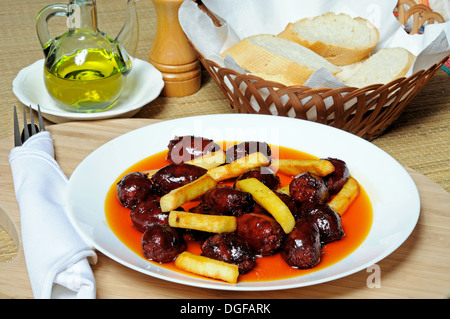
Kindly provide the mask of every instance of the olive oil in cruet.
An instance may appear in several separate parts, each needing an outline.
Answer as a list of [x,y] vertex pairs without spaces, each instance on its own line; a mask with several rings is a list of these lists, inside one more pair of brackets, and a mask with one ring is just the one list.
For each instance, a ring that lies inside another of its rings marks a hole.
[[50,96],[58,102],[61,107],[70,111],[83,112],[93,112],[107,109],[113,106],[120,96],[125,85],[126,75],[122,72],[127,69],[124,61],[117,55],[103,49],[83,49],[77,51],[74,55],[68,56],[64,56],[49,68],[45,67],[44,70],[45,75],[44,82]]
[[[136,50],[138,33],[137,18],[135,10],[135,0],[128,0],[127,11],[127,21],[118,36],[114,40],[97,28],[96,5],[95,0],[70,0],[68,5],[57,4],[46,7],[39,13],[36,24],[38,36],[46,58],[44,65],[44,83],[49,94],[60,107],[68,111],[77,112],[98,112],[107,110],[115,105],[122,93],[125,86],[127,74],[132,70],[132,57]],[[53,39],[49,34],[47,21],[52,17],[58,15],[67,17],[69,29],[62,35]]]

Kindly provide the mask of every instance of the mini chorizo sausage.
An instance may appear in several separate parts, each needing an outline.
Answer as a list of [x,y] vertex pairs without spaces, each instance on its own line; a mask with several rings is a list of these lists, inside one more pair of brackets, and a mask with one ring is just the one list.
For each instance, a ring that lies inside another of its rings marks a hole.
[[271,217],[266,215],[249,213],[250,214],[245,214],[237,218],[237,229],[236,234],[245,241],[246,241],[252,250],[258,255],[267,256],[272,255],[280,249],[284,234],[283,230],[279,224]]
[[203,195],[201,202],[198,207],[194,209],[195,211],[215,215],[239,216],[246,213],[250,212],[255,204],[251,194],[239,190],[227,185],[217,185],[215,188]]
[[158,200],[148,200],[142,202],[133,209],[130,214],[131,220],[134,227],[139,231],[144,232],[150,227],[157,224],[159,225],[168,224],[168,219],[169,213],[162,212]]
[[234,233],[223,233],[221,234],[216,234],[205,240],[201,247],[202,255],[211,258],[239,265],[239,274],[244,274],[253,269],[256,264],[256,258],[246,242],[240,238]]
[[345,162],[339,159],[333,158],[328,158],[324,159],[332,163],[335,169],[336,170],[323,178],[328,188],[330,195],[333,195],[338,193],[349,178],[349,171],[347,166]]
[[328,205],[326,204],[317,204],[319,205],[314,205],[302,207],[302,217],[310,220],[317,225],[320,235],[320,239],[322,244],[326,244],[330,242],[342,239],[345,235],[341,222],[341,216]]
[[173,261],[177,255],[184,251],[186,248],[186,244],[183,237],[178,230],[167,225],[154,225],[148,228],[144,233],[141,240],[142,247],[144,255],[147,259],[162,263],[167,263]]
[[192,135],[185,135],[187,136],[176,137],[169,142],[167,160],[172,163],[177,164],[184,163],[207,154],[221,150],[221,147],[213,141],[213,140],[201,137],[197,137]]
[[251,169],[247,171],[238,177],[236,181],[249,178],[256,178],[269,188],[269,189],[274,190],[278,188],[280,184],[280,180],[279,176],[272,171],[270,167],[266,166],[262,166],[257,168]]
[[259,152],[266,156],[270,161],[271,157],[271,149],[269,145],[265,142],[251,141],[247,141],[234,145],[225,150],[226,156],[226,163],[230,163],[238,159],[246,156],[253,153]]
[[157,195],[162,196],[168,193],[172,190],[185,185],[197,179],[207,173],[207,170],[201,167],[193,165],[182,163],[184,164],[170,164],[158,170],[151,178],[153,183],[154,189]]
[[148,198],[147,197],[152,195],[152,184],[146,175],[139,172],[134,172],[125,175],[117,184],[117,197],[122,206],[126,207],[131,209],[137,206],[141,202]]
[[300,218],[297,222],[294,228],[285,239],[282,246],[281,255],[282,259],[286,261],[286,263],[293,267],[301,269],[306,269],[314,267],[320,262],[322,245],[321,246],[319,230],[315,224],[302,218]]
[[294,177],[290,183],[289,188],[289,192],[291,197],[296,201],[300,203],[322,203],[327,202],[329,198],[329,194],[328,189],[325,183],[322,178],[314,174],[307,172],[305,172]]

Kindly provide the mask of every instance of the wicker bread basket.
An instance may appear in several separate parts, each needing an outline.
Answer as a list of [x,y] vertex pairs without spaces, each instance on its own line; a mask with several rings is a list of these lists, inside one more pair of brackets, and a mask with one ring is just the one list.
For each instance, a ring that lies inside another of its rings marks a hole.
[[[406,78],[401,78],[384,85],[376,84],[361,88],[346,87],[337,89],[325,88],[311,88],[303,86],[286,86],[277,82],[267,81],[256,76],[239,73],[231,69],[222,67],[212,61],[207,59],[193,46],[197,53],[202,64],[226,96],[234,110],[238,113],[264,114],[293,117],[313,121],[342,129],[368,140],[372,140],[376,138],[398,118],[406,106],[418,93],[448,58],[448,57],[426,70],[422,70]],[[426,6],[416,5],[410,0],[400,0],[397,6],[398,17],[403,26],[412,15],[415,33],[425,22],[430,23],[435,21],[443,22],[443,18]],[[216,25],[220,25],[204,6],[199,6],[210,15]]]

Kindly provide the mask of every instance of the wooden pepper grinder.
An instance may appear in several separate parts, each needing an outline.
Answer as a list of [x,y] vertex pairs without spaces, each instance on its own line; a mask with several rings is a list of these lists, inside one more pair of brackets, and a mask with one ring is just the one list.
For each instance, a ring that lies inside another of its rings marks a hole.
[[149,62],[162,72],[163,78],[165,85],[161,94],[168,97],[180,97],[189,95],[197,92],[201,84],[201,67],[195,52],[189,43],[179,23],[178,16],[178,12],[183,0],[152,0],[155,8],[157,19],[157,30],[154,42],[150,51]]

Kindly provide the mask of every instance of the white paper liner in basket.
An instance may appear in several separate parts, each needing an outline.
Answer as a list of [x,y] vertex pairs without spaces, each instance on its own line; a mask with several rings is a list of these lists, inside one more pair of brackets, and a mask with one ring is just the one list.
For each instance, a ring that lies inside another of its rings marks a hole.
[[[277,34],[283,30],[289,22],[293,22],[305,17],[313,17],[331,11],[337,13],[346,13],[353,17],[359,16],[368,20],[376,26],[380,34],[380,39],[373,52],[389,47],[402,47],[408,50],[417,57],[414,63],[406,75],[406,77],[420,70],[425,70],[437,63],[450,54],[450,21],[443,23],[426,25],[423,33],[411,35],[405,32],[404,27],[396,18],[393,13],[398,0],[364,0],[351,2],[343,0],[318,0],[313,2],[305,0],[229,0],[225,1],[217,0],[202,0],[203,4],[223,23],[220,27],[216,27],[210,17],[198,7],[194,1],[186,0],[180,8],[179,15],[180,24],[190,41],[205,58],[215,62],[220,66],[230,68],[244,74],[246,72],[230,59],[223,59],[219,54],[245,37],[260,33]],[[346,87],[334,75],[322,69],[315,72],[304,85],[311,88],[326,87],[333,88]],[[311,108],[306,114],[308,119],[316,120],[315,109]],[[270,92],[262,88],[259,92],[264,99]],[[256,100],[249,100],[256,112],[259,106]],[[277,115],[275,106],[270,108],[273,115]],[[228,82],[227,87],[233,92],[233,86]],[[334,103],[325,101],[326,108]],[[289,110],[287,115],[294,116],[293,110]],[[388,98],[386,106],[393,102]],[[246,87],[240,87],[241,92],[245,91]],[[402,99],[406,98],[409,94],[404,94]],[[349,100],[346,104],[352,105]]]

